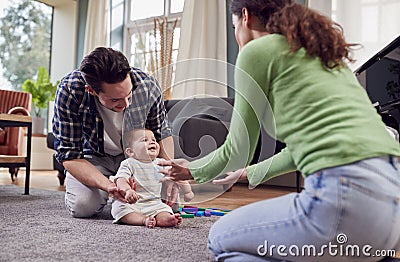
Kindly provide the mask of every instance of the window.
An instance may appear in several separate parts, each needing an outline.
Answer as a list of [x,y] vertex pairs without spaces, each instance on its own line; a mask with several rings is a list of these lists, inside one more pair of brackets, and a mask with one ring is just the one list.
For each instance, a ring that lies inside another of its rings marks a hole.
[[0,69],[0,78],[1,88],[20,90],[23,82],[36,76],[39,67],[43,66],[49,69],[50,63],[51,31],[53,8],[37,1],[25,0],[18,0],[14,1],[0,1],[0,60],[1,64]]
[[[151,74],[162,70],[161,75],[156,76],[163,91],[168,92],[170,86],[173,80],[174,65],[176,61],[178,53],[180,30],[180,22],[183,10],[184,0],[128,0],[127,25],[126,23],[125,53],[133,66],[137,67]],[[167,99],[169,94],[164,93]]]
[[336,21],[343,26],[346,39],[349,42],[363,44],[361,49],[356,50],[355,55],[356,63],[348,65],[354,70],[360,66],[394,39],[400,34],[400,18],[397,11],[400,10],[400,2],[397,0],[354,0],[350,1],[346,0],[332,0],[332,19]]

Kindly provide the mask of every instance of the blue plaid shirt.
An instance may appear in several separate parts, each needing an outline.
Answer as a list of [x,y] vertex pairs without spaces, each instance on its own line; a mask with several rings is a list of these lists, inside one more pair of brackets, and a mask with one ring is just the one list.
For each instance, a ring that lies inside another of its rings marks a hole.
[[[55,137],[54,145],[56,150],[56,159],[61,162],[64,160],[82,158],[86,155],[104,155],[104,130],[103,121],[96,107],[95,99],[98,99],[85,90],[85,81],[80,70],[75,70],[62,79],[57,89],[54,108],[53,127],[53,133]],[[132,68],[130,74],[133,86],[130,104],[124,111],[123,131],[128,131],[137,128],[146,128],[153,131],[157,140],[161,140],[171,135],[171,129],[169,125],[162,97],[162,93],[156,80],[142,71],[136,68]]]

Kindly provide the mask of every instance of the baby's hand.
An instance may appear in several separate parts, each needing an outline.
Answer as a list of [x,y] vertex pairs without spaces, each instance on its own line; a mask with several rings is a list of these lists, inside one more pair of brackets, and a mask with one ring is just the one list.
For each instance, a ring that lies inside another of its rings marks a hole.
[[132,189],[128,189],[130,190],[127,190],[125,195],[125,199],[129,204],[133,204],[137,202],[139,199],[140,198],[138,194]]

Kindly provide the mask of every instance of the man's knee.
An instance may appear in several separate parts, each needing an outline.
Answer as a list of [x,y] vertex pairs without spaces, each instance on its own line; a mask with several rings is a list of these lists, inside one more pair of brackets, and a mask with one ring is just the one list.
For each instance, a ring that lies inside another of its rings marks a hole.
[[100,213],[104,207],[106,203],[101,203],[98,201],[100,200],[94,201],[90,199],[83,199],[77,198],[72,201],[66,197],[65,201],[66,207],[71,216],[75,217],[76,218],[88,218],[96,215]]

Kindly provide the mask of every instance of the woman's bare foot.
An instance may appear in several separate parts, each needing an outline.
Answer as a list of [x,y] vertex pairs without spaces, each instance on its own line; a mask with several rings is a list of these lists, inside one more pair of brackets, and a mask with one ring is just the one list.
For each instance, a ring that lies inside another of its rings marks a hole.
[[179,226],[182,222],[182,218],[179,213],[173,214],[165,213],[161,213],[156,216],[157,223],[155,224],[160,227],[172,227]]
[[156,226],[157,222],[155,218],[153,217],[145,217],[143,221],[143,224],[148,228],[154,228]]

